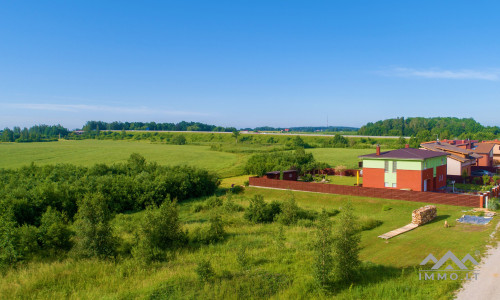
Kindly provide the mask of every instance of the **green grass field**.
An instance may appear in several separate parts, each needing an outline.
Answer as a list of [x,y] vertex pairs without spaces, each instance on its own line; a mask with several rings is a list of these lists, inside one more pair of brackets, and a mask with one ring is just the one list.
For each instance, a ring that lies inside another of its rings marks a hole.
[[321,162],[325,162],[332,166],[343,165],[350,169],[353,168],[358,168],[358,163],[359,161],[358,156],[372,153],[376,152],[372,149],[361,149],[339,148],[317,148],[313,149],[308,149],[307,152],[312,152],[316,160]]
[[126,161],[131,153],[137,152],[143,156],[149,161],[154,161],[161,165],[172,165],[185,164],[204,168],[218,173],[223,177],[233,176],[241,174],[248,155],[211,151],[208,146],[178,145],[157,144],[148,142],[128,141],[89,140],[73,141],[62,140],[58,142],[42,143],[0,143],[0,168],[16,168],[33,162],[40,165],[62,163],[68,163],[85,166],[90,166],[96,163],[104,163],[109,164]]
[[[198,145],[175,145],[156,143],[152,143],[148,141],[136,141],[90,140],[72,141],[62,140],[58,142],[38,143],[0,143],[0,168],[17,168],[32,162],[39,165],[63,163],[68,163],[85,166],[90,166],[96,163],[105,163],[109,164],[126,161],[131,153],[137,152],[143,156],[149,161],[154,161],[162,165],[169,165],[186,164],[203,168],[216,172],[223,178],[242,175],[244,165],[252,153],[232,153],[210,150],[210,146]],[[333,166],[342,164],[349,168],[357,167],[358,161],[358,156],[374,152],[370,149],[324,148],[306,150],[314,154],[317,161],[325,162]],[[252,151],[265,150],[269,147],[263,146],[259,147],[254,145]]]
[[[350,287],[339,287],[331,293],[324,294],[319,292],[312,277],[314,227],[296,225],[283,228],[286,239],[282,248],[277,246],[279,224],[253,224],[245,220],[242,212],[228,213],[221,212],[227,233],[225,241],[212,245],[178,251],[168,262],[144,266],[131,259],[115,261],[81,260],[42,261],[28,263],[10,271],[0,279],[0,294],[6,299],[97,299],[212,299],[216,298],[241,299],[253,298],[294,299],[328,298],[345,299],[450,299],[460,283],[456,281],[419,281],[418,276],[419,263],[431,252],[438,258],[451,249],[459,258],[468,253],[478,258],[476,254],[484,251],[487,240],[498,220],[487,226],[461,225],[454,220],[463,214],[461,207],[438,205],[438,220],[387,241],[380,239],[378,235],[407,224],[411,221],[411,211],[425,204],[411,202],[299,192],[293,192],[299,207],[315,210],[340,208],[348,198],[352,201],[357,215],[363,218],[372,218],[384,222],[380,226],[362,233],[360,258],[363,262],[362,279]],[[204,199],[193,199],[180,204],[180,216],[184,228],[190,231],[205,224],[214,210],[193,212],[193,207]],[[144,215],[140,212],[133,214],[118,214],[113,221],[115,231],[124,241],[131,241],[137,221]],[[261,193],[267,201],[276,200],[281,201],[290,195],[287,191],[256,188],[247,188],[244,193],[233,197],[237,204],[248,207],[248,198]],[[209,259],[216,273],[216,280],[211,283],[199,283],[195,270],[201,257]],[[242,270],[237,261],[237,252],[244,246],[250,262],[247,270]],[[450,228],[442,227],[445,219],[451,224]],[[383,211],[384,206],[392,208]],[[336,217],[330,217],[334,223]]]

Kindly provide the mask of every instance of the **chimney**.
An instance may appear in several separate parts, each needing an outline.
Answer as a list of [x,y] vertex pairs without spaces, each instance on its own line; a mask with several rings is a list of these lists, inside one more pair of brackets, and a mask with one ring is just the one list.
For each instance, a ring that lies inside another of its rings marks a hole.
[[408,149],[409,148],[409,144],[405,144],[405,148]]
[[381,145],[377,144],[376,151],[376,155],[379,156],[380,154],[380,146]]

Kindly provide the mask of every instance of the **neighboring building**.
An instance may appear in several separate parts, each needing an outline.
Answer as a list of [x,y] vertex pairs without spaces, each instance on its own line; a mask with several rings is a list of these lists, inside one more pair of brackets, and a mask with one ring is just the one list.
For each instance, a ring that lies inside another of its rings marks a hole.
[[478,143],[476,147],[472,149],[473,152],[483,157],[479,158],[476,165],[478,166],[487,167],[492,167],[494,166],[493,162],[494,156],[494,148],[495,144],[489,143]]
[[438,141],[434,142],[423,143],[420,145],[422,149],[448,154],[447,161],[447,175],[461,176],[465,172],[469,177],[471,173],[471,167],[476,165],[477,161],[481,156],[468,149],[463,149],[453,145],[443,142]]
[[445,140],[441,140],[441,142],[447,143],[451,145],[455,146],[459,148],[466,149],[473,149],[478,141],[476,140],[449,140],[443,139]]
[[447,154],[431,151],[411,148],[407,148],[384,152],[380,153],[380,147],[377,146],[377,152],[373,154],[359,156],[363,161],[363,187],[406,189],[417,191],[435,191],[446,186],[446,160]]
[[493,164],[496,165],[500,165],[500,140],[494,140],[490,141],[483,141],[483,143],[489,143],[494,145],[493,148]]
[[[287,180],[296,181],[298,180],[298,171],[294,170],[292,170],[282,171],[283,175],[283,180]],[[265,177],[268,179],[280,179],[280,171],[273,171],[265,174]]]

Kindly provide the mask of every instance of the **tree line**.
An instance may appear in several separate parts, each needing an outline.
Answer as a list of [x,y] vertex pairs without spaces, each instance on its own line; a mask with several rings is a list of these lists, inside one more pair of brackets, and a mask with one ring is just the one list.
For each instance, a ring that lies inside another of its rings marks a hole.
[[232,132],[237,129],[233,127],[224,127],[196,122],[190,122],[182,121],[178,123],[135,122],[119,122],[117,121],[109,123],[101,121],[89,121],[83,126],[82,130],[86,131],[101,130],[141,130],[164,131],[202,131],[225,132]]
[[66,137],[71,132],[67,129],[60,125],[36,125],[29,128],[24,127],[22,130],[20,127],[14,127],[13,129],[5,128],[1,133],[1,142],[34,142],[53,141],[59,138]]
[[402,118],[397,118],[382,120],[372,123],[367,123],[358,130],[358,135],[383,136],[407,136],[414,137],[420,140],[425,141],[434,140],[438,137],[441,139],[464,139],[487,140],[497,138],[500,134],[500,128],[496,126],[491,127],[482,125],[471,118],[438,117],[428,118],[417,117],[413,118]]

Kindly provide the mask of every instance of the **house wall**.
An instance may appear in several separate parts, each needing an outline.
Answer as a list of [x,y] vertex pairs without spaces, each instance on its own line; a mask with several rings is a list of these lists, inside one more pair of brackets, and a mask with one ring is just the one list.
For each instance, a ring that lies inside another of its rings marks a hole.
[[491,167],[493,164],[493,151],[489,151],[491,152],[487,154],[485,153],[481,153],[479,154],[483,156],[482,157],[478,159],[477,167],[478,166]]
[[384,168],[368,168],[364,167],[363,170],[363,186],[368,187],[380,188],[384,188],[384,181],[385,175]]
[[[449,157],[447,159],[447,173],[448,175],[461,176],[462,174],[462,163],[456,160]],[[470,173],[471,172],[467,173],[470,174]]]

